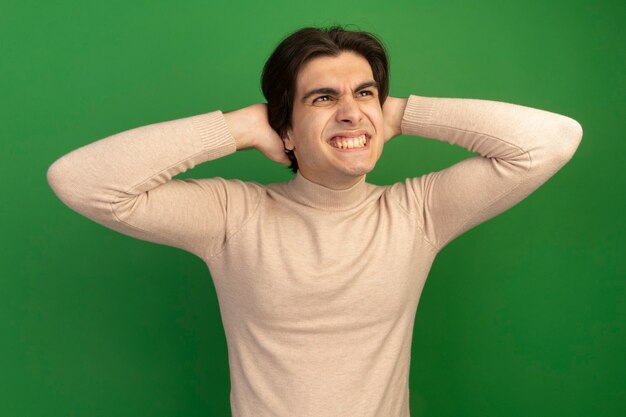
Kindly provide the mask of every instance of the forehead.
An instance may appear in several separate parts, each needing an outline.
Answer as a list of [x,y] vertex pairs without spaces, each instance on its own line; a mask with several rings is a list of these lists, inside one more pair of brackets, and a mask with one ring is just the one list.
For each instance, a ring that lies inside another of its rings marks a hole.
[[314,58],[304,64],[298,73],[296,81],[296,93],[299,94],[311,88],[324,87],[330,87],[341,88],[346,85],[353,87],[364,82],[373,80],[373,73],[370,65],[366,59],[360,55],[349,51],[346,51],[337,56],[323,56]]

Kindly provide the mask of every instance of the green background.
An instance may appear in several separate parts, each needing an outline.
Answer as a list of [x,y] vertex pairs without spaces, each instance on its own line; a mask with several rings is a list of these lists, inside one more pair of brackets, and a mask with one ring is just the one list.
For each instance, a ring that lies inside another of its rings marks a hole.
[[[181,250],[128,238],[81,217],[60,202],[46,183],[46,169],[56,158],[78,147],[129,128],[221,109],[227,111],[263,100],[258,81],[263,63],[282,36],[305,25],[351,24],[382,36],[391,56],[391,94],[488,99],[510,102],[563,114],[578,120],[585,130],[582,143],[571,161],[535,193],[515,207],[454,240],[437,257],[424,290],[416,318],[410,375],[411,416],[626,416],[626,315],[624,251],[625,32],[626,9],[624,1],[396,1],[237,2],[73,1],[44,2],[5,0],[0,6],[1,211],[0,348],[0,416],[230,416],[228,357],[215,289],[203,261]],[[425,138],[401,137],[390,143],[369,182],[385,184],[444,168],[471,155],[467,150]],[[219,176],[266,182],[288,180],[292,174],[255,151],[246,151],[197,167],[178,178]]]

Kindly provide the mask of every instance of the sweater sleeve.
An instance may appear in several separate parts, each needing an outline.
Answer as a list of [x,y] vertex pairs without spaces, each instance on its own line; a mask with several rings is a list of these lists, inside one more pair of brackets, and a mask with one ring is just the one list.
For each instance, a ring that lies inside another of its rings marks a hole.
[[412,95],[408,100],[401,127],[403,134],[435,139],[463,147],[478,154],[443,170],[406,180],[405,187],[407,207],[416,216],[428,241],[438,250],[466,231],[512,207],[526,197],[544,183],[572,158],[582,138],[582,128],[578,122],[568,117],[543,110],[502,102],[474,99],[442,98],[421,97]]
[[220,246],[226,238],[229,226],[227,212],[232,201],[237,200],[238,210],[243,215],[254,203],[254,193],[240,181],[228,181],[220,178],[172,180],[174,176],[190,169],[197,165],[235,152],[236,145],[220,110],[209,113],[140,127],[121,132],[81,147],[59,158],[48,168],[47,179],[54,192],[71,209],[106,227],[139,239],[181,248],[201,257]]

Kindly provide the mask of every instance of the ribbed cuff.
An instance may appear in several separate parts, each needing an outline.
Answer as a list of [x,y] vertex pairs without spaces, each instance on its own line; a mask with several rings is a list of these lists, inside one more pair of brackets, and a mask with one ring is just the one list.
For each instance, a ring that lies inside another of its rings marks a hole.
[[406,135],[421,136],[426,126],[430,123],[434,108],[436,99],[435,98],[410,95],[401,121],[401,132]]
[[212,112],[191,117],[194,126],[199,133],[203,148],[206,150],[206,155],[210,161],[236,152],[236,143],[226,123],[222,112],[218,110]]

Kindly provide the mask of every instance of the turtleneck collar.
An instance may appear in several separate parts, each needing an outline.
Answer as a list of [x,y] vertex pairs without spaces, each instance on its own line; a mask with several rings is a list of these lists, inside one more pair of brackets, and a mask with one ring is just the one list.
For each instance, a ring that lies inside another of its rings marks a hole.
[[364,176],[360,179],[358,183],[347,189],[339,190],[331,189],[313,182],[307,179],[298,171],[295,177],[286,184],[287,191],[292,199],[302,204],[307,206],[324,210],[344,210],[352,208],[362,203],[367,194],[367,184]]

